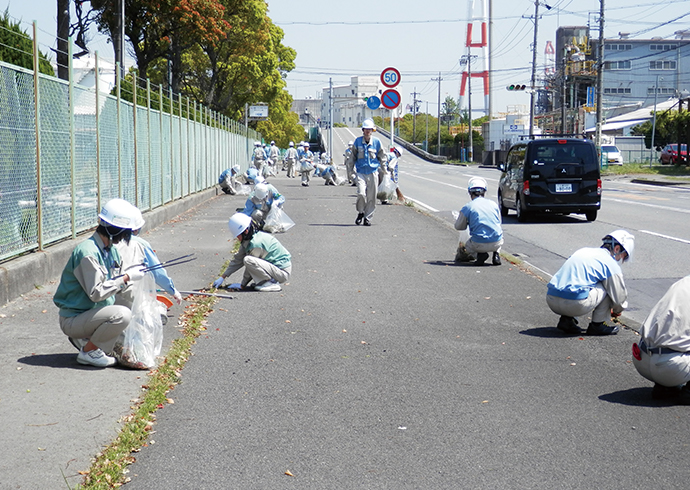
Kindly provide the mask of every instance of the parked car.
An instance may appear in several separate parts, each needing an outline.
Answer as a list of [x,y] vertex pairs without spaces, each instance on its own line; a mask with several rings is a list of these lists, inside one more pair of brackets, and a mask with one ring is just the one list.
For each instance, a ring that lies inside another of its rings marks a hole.
[[[660,155],[659,160],[661,164],[666,165],[672,163],[678,163],[678,144],[667,144],[663,149]],[[682,143],[681,148],[680,163],[687,163],[687,145]]]
[[607,160],[608,165],[623,165],[623,159],[621,154],[618,148],[614,145],[601,145],[601,151],[604,156]]
[[519,221],[524,223],[532,213],[585,214],[587,221],[594,221],[600,208],[602,188],[599,163],[596,148],[590,140],[571,138],[560,139],[551,138],[532,140],[515,144],[510,149],[504,162],[499,163],[499,168],[502,172],[498,190],[498,201],[502,216],[507,216],[511,209],[515,210]]

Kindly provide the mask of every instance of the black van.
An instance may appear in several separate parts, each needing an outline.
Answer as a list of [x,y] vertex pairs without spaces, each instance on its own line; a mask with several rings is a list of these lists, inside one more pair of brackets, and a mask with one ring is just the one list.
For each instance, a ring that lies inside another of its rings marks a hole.
[[498,201],[502,216],[507,216],[510,208],[516,210],[518,220],[523,223],[532,213],[585,214],[587,221],[594,221],[600,208],[602,186],[596,148],[590,140],[571,138],[545,138],[516,143],[510,148],[505,163],[499,163],[498,167],[502,172],[498,192]]

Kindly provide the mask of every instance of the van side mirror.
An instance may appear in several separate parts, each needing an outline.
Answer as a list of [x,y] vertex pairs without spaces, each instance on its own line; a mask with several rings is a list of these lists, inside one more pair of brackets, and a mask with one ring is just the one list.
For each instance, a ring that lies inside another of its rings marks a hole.
[[499,162],[497,166],[497,169],[502,172],[506,171],[505,170],[505,164],[503,162]]

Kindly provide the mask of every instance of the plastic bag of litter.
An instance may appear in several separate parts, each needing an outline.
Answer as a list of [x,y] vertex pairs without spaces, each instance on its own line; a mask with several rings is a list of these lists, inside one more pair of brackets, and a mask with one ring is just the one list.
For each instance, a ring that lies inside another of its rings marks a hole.
[[163,330],[162,315],[167,313],[166,307],[156,299],[156,287],[153,274],[147,273],[143,279],[132,284],[134,299],[132,307],[132,317],[128,326],[116,341],[113,353],[121,365],[135,369],[149,369],[155,366],[156,358],[161,352],[163,337]]
[[377,199],[384,201],[387,201],[396,199],[396,185],[391,178],[389,173],[386,173],[381,183],[379,184],[377,192]]
[[264,223],[263,230],[272,233],[281,233],[286,231],[295,225],[294,221],[278,206],[273,206],[270,211],[269,211]]
[[236,191],[237,195],[246,196],[248,196],[251,192],[251,185],[241,184],[236,187]]

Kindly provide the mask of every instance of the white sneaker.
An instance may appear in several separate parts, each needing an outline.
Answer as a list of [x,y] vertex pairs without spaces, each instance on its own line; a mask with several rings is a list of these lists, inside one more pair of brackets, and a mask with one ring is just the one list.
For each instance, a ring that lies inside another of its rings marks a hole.
[[96,350],[86,352],[81,349],[77,357],[77,361],[79,364],[96,366],[97,367],[107,367],[115,365],[117,362],[115,358],[107,356],[102,350],[97,348]]
[[256,285],[254,288],[255,291],[266,292],[277,292],[282,290],[281,286],[277,282],[270,280],[272,281],[267,281],[259,285]]

